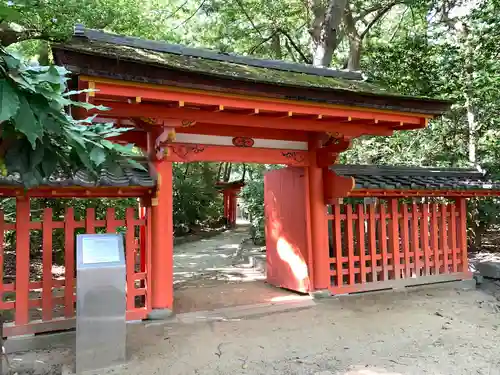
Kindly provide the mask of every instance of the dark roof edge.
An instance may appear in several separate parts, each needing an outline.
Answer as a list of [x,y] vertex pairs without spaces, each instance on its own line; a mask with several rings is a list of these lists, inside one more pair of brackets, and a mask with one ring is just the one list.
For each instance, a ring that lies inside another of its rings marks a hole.
[[342,175],[356,175],[379,176],[412,176],[435,177],[452,177],[477,178],[481,179],[486,176],[482,173],[475,169],[457,168],[420,167],[394,166],[364,165],[334,165],[329,168],[335,172]]
[[239,55],[218,53],[209,49],[194,48],[162,42],[108,33],[98,30],[90,29],[86,28],[82,25],[75,25],[74,37],[84,37],[90,40],[105,42],[124,46],[174,54],[201,58],[245,65],[256,67],[314,75],[326,77],[330,77],[358,81],[363,81],[364,79],[361,73],[357,72],[345,71],[316,67],[310,65],[274,60],[269,60],[243,56]]

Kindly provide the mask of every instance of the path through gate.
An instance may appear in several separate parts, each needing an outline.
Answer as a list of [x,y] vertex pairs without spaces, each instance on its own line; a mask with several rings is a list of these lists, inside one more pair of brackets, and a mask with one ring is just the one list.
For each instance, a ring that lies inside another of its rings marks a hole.
[[[5,217],[0,210],[0,275],[4,276],[0,286],[0,309],[10,322],[5,325],[5,335],[10,336],[66,329],[75,327],[75,292],[76,288],[75,269],[75,239],[77,233],[123,233],[126,255],[127,285],[127,320],[144,319],[150,310],[151,296],[148,292],[150,269],[151,238],[149,225],[151,212],[150,208],[145,208],[145,214],[139,217],[138,208],[130,207],[126,209],[124,217],[118,217],[113,207],[108,208],[104,218],[96,218],[95,208],[87,208],[84,215],[76,217],[74,207],[67,207],[63,217],[54,218],[52,208],[45,208],[40,219],[32,219],[30,212],[30,201],[26,198],[18,198],[16,202],[16,216],[14,220]],[[41,232],[41,245],[33,244],[33,238],[36,231]],[[55,259],[56,252],[64,254],[62,264],[56,266]],[[33,255],[36,245],[42,258],[34,260]],[[15,264],[15,270],[5,270],[9,262]],[[57,272],[57,266],[64,271]],[[62,241],[57,240],[58,236],[62,236]],[[11,236],[11,241],[7,242],[7,237]]]

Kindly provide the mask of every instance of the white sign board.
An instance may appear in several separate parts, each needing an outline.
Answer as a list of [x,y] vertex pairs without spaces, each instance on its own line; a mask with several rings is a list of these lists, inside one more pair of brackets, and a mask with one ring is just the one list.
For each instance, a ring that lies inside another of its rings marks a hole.
[[82,264],[112,263],[120,261],[120,250],[117,237],[103,237],[99,236],[91,237],[90,236],[82,239]]

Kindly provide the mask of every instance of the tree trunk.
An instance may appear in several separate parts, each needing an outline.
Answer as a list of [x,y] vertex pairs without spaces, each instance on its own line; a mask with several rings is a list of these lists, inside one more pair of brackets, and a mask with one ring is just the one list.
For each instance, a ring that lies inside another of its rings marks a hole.
[[310,32],[312,39],[312,45],[313,65],[326,67],[331,64],[333,53],[337,47],[340,39],[340,27],[347,1],[348,0],[329,0],[325,9],[321,0],[310,0],[309,4],[313,17]]
[[278,60],[282,60],[282,51],[280,38],[280,34],[277,32],[275,32],[272,37],[271,42],[271,48],[273,52],[273,57],[277,59]]
[[361,39],[358,37],[354,37],[354,38],[349,40],[349,56],[347,68],[351,71],[360,71],[361,69],[360,65],[361,61],[362,43]]

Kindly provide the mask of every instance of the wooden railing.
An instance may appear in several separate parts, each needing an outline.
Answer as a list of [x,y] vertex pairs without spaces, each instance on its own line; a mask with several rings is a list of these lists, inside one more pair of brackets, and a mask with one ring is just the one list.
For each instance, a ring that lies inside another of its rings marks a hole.
[[431,280],[442,281],[459,278],[468,272],[466,232],[466,207],[464,198],[455,203],[411,204],[399,204],[398,199],[390,199],[385,203],[364,205],[336,204],[331,207],[332,214],[328,216],[329,224],[331,289],[336,294],[378,289],[427,283]]
[[[54,220],[52,208],[45,208],[41,220],[32,220],[30,213],[30,203],[28,199],[18,198],[16,204],[16,218],[14,222],[7,222],[0,210],[0,273],[2,277],[0,285],[0,309],[7,318],[11,318],[11,323],[6,324],[5,332],[8,336],[70,328],[74,326],[75,304],[75,231],[82,233],[93,233],[100,232],[113,233],[123,230],[126,255],[127,289],[127,319],[134,320],[145,318],[150,308],[150,296],[148,292],[148,282],[150,251],[148,220],[150,209],[146,209],[146,217],[136,218],[136,208],[126,208],[125,219],[116,219],[115,208],[108,208],[104,219],[96,220],[94,208],[87,208],[85,217],[76,220],[73,207],[67,207],[63,220]],[[6,281],[4,276],[5,257],[5,235],[8,231],[15,231],[15,277]],[[64,270],[58,278],[53,276],[55,250],[53,244],[53,236],[57,230],[64,231],[64,255]],[[42,250],[41,269],[33,270],[37,263],[30,260],[30,237],[33,231],[42,231]],[[141,247],[146,254],[139,254]],[[145,243],[140,243],[140,236]]]

